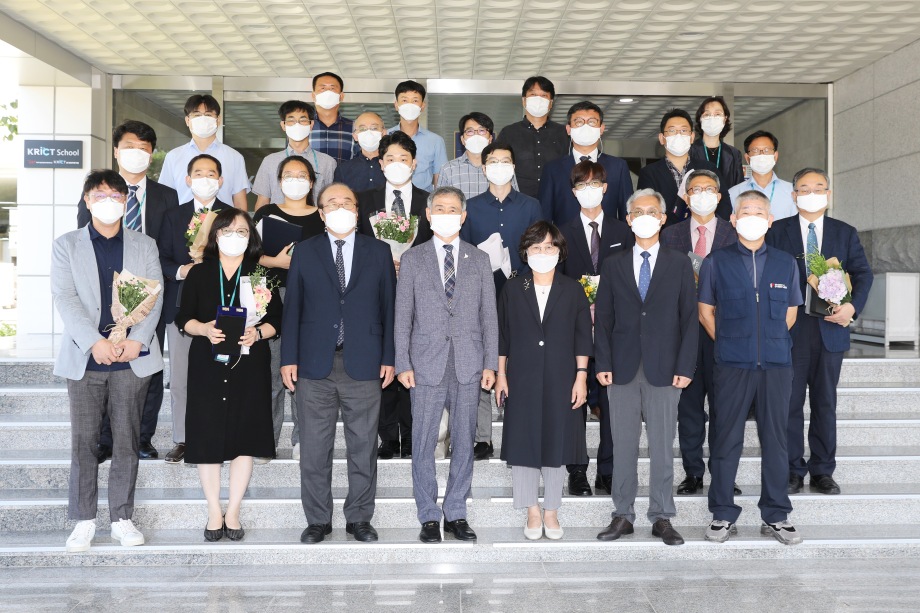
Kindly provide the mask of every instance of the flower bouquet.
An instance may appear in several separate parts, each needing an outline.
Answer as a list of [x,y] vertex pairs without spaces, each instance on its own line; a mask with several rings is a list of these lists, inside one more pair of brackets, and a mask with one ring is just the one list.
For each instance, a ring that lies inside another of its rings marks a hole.
[[584,275],[578,280],[584,290],[589,303],[592,320],[592,325],[594,322],[595,308],[595,304],[600,276],[598,275]]
[[375,237],[387,243],[390,247],[394,261],[398,262],[402,254],[410,248],[416,236],[418,228],[418,216],[412,215],[405,217],[383,211],[372,217],[371,221]]
[[[247,316],[245,326],[247,328],[257,325],[267,313],[267,308],[273,297],[273,292],[280,284],[278,280],[268,275],[268,271],[263,267],[257,265],[251,274],[240,278],[240,305],[246,309]],[[242,346],[241,354],[245,355],[249,353],[249,347]]]
[[208,235],[212,224],[218,213],[205,208],[200,211],[195,213],[192,218],[185,233],[186,243],[189,248],[189,255],[195,263],[201,263],[204,249],[207,244]]
[[804,256],[810,273],[806,281],[812,290],[805,311],[810,315],[824,317],[834,314],[834,308],[852,301],[852,286],[849,276],[844,270],[838,259],[834,257],[827,259],[819,253],[814,253]]
[[129,328],[144,320],[155,306],[157,298],[163,288],[159,281],[137,277],[125,269],[120,272],[115,272],[112,293],[112,301],[111,312],[114,323],[108,330],[109,334],[108,338],[114,345],[126,339]]

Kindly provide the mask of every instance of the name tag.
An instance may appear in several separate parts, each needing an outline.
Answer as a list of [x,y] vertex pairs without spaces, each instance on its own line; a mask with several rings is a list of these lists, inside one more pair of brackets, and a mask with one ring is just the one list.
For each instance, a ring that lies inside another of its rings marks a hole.
[[771,283],[770,286],[771,288],[784,289],[788,289],[786,285],[785,284],[777,283]]

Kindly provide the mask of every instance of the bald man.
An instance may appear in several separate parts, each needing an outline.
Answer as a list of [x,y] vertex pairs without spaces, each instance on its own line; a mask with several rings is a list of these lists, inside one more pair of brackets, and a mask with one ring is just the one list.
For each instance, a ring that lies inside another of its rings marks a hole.
[[358,116],[354,122],[353,138],[360,145],[360,152],[351,159],[340,163],[335,170],[334,181],[344,183],[357,193],[385,186],[385,179],[378,160],[379,156],[379,141],[387,132],[381,117],[374,112],[365,112]]

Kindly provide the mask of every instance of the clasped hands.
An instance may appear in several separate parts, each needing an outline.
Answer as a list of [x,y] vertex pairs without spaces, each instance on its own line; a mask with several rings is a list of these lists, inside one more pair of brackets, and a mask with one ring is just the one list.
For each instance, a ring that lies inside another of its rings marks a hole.
[[91,348],[91,353],[94,360],[97,364],[104,365],[110,365],[114,363],[125,363],[137,358],[142,348],[142,343],[138,341],[126,339],[116,344],[104,338],[97,341]]

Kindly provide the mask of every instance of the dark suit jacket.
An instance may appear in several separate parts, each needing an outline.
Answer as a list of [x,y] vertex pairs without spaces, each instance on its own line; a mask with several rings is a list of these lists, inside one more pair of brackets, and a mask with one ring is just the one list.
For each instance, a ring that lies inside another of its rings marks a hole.
[[[358,200],[359,232],[367,236],[374,237],[373,229],[369,218],[385,209],[385,192],[387,186],[357,194]],[[412,193],[409,214],[419,216],[417,235],[412,244],[414,246],[430,240],[433,235],[431,228],[426,216],[428,192],[412,185]]]
[[634,379],[641,362],[648,382],[657,387],[670,386],[675,375],[693,378],[697,362],[699,325],[696,289],[690,260],[685,254],[660,246],[645,302],[641,300],[634,274],[632,249],[618,253],[604,260],[595,306],[595,356],[597,372],[613,372],[613,384],[627,384]]
[[[667,209],[667,226],[690,218],[690,211],[686,203],[678,195],[678,189],[672,174],[666,165],[666,157],[647,165],[639,171],[637,189],[651,188],[663,196]],[[727,192],[731,186],[721,181],[721,199],[716,210],[716,216],[728,221],[732,211],[731,199]],[[715,165],[705,160],[698,160],[691,157],[686,171],[701,169],[719,172]]]
[[353,380],[379,380],[381,365],[395,366],[394,321],[396,276],[389,247],[381,241],[356,233],[349,282],[344,292],[340,292],[339,281],[328,234],[322,234],[299,243],[293,254],[288,274],[282,321],[281,366],[298,365],[298,378],[323,379],[332,371],[339,331],[338,327],[343,318],[345,329],[344,354],[344,369]]
[[[163,315],[165,323],[173,323],[178,312],[183,281],[176,280],[176,273],[178,268],[192,262],[186,242],[185,233],[194,213],[194,201],[190,201],[179,206],[169,209],[163,217],[158,244],[161,266],[165,283],[164,292]],[[216,199],[211,209],[216,211],[232,207]]]
[[630,249],[634,243],[634,236],[629,226],[625,223],[605,214],[600,229],[600,251],[598,261],[598,271],[594,270],[590,254],[590,249],[580,215],[563,225],[560,229],[566,241],[568,251],[567,258],[559,264],[558,270],[570,278],[578,279],[585,275],[595,275],[600,274],[600,269],[607,256],[620,251]]
[[[744,175],[742,166],[744,161],[742,152],[733,146],[722,142],[721,153],[718,157],[718,172],[722,183],[726,188],[730,188],[744,181]],[[705,148],[702,138],[691,144],[690,153],[690,158],[705,161],[707,160]],[[709,159],[711,163],[715,164],[717,159]]]
[[[839,220],[825,216],[821,252],[826,258],[837,257],[843,268],[850,276],[852,284],[852,303],[855,308],[854,318],[858,317],[865,306],[874,277],[855,228]],[[799,214],[773,223],[766,236],[767,244],[793,255],[799,268],[800,287],[803,297],[805,296],[806,274],[803,254],[805,250],[802,237]],[[850,335],[849,328],[825,321],[819,317],[819,327],[824,346],[827,351],[836,352],[846,351],[850,345]],[[806,317],[804,304],[801,308],[797,318]]]
[[[177,191],[147,177],[146,184],[146,198],[144,204],[145,225],[144,230],[146,235],[158,241],[158,239],[162,224],[167,212],[179,206]],[[91,221],[91,214],[81,196],[78,205],[77,226],[81,228]]]
[[[690,218],[683,221],[667,227],[662,230],[660,236],[660,241],[662,245],[685,254],[693,250],[694,245],[690,229]],[[716,217],[716,228],[711,251],[733,244],[737,242],[737,233],[731,223]]]
[[[559,227],[578,215],[581,208],[573,193],[570,175],[576,163],[571,153],[561,157],[546,164],[541,177],[538,199],[541,203],[544,219],[550,221]],[[625,222],[627,212],[626,201],[633,192],[632,183],[627,164],[623,159],[601,153],[597,161],[605,168],[606,174],[607,189],[601,205],[606,215]]]

